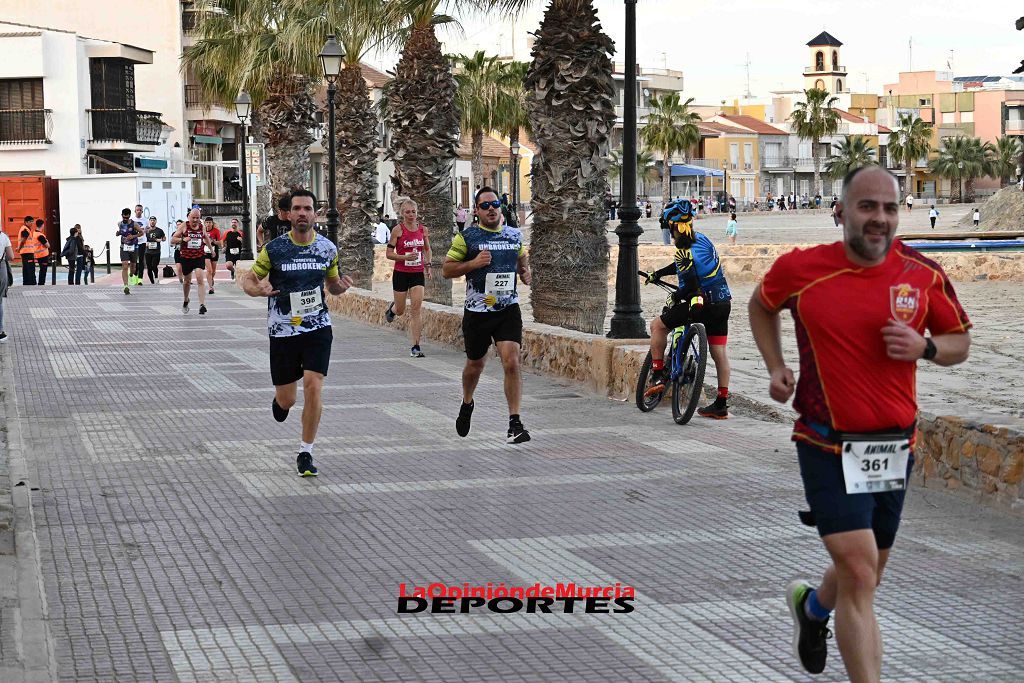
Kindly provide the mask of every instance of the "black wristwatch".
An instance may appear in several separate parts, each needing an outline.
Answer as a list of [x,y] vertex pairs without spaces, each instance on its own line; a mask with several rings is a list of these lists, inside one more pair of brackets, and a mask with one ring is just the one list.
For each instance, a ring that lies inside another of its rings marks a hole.
[[926,336],[925,340],[926,344],[922,357],[925,360],[932,360],[936,357],[937,353],[937,348],[932,339]]

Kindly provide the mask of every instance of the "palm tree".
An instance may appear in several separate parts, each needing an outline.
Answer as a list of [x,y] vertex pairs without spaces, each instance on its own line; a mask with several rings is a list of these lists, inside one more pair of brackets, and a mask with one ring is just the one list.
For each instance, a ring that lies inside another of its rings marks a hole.
[[183,50],[181,70],[194,75],[205,99],[232,108],[235,97],[243,89],[249,92],[254,105],[251,131],[255,138],[266,143],[269,182],[267,191],[258,193],[258,211],[262,216],[270,207],[270,192],[279,197],[295,188],[308,186],[310,169],[308,147],[314,141],[313,131],[316,127],[315,81],[319,72],[315,56],[321,47],[317,45],[309,59],[296,60],[296,53],[282,36],[283,28],[294,22],[308,19],[312,6],[297,3],[286,5],[278,0],[205,0],[199,7],[208,11],[200,13],[197,42]]
[[615,93],[611,57],[615,44],[602,30],[592,0],[551,0],[543,17],[532,52],[533,59],[525,83],[529,96],[529,114],[539,152],[534,158],[532,173],[533,223],[530,248],[533,273],[531,296],[535,321],[597,334],[603,331],[607,308],[608,245],[604,199],[607,171],[602,152],[615,122],[613,99]]
[[456,96],[456,104],[461,114],[461,129],[469,132],[471,137],[473,187],[483,184],[483,137],[495,128],[500,96],[500,90],[504,77],[502,65],[496,56],[488,56],[482,51],[478,51],[472,56],[458,55],[452,56],[451,60],[455,68]]
[[889,134],[888,145],[889,158],[894,162],[902,166],[906,171],[906,181],[905,194],[913,193],[914,183],[914,168],[918,159],[927,157],[931,150],[932,125],[915,116],[908,114],[900,114],[898,126]]
[[[528,62],[513,61],[502,63],[502,75],[499,92],[499,100],[495,120],[496,128],[509,138],[510,146],[519,144],[521,131],[533,136],[527,105],[528,94],[524,84],[530,66]],[[519,183],[519,169],[515,168],[512,172],[516,174],[515,182]]]
[[650,112],[640,136],[646,147],[660,151],[663,158],[662,181],[662,206],[667,205],[671,198],[671,156],[682,152],[685,162],[689,151],[700,142],[700,131],[696,124],[701,120],[700,114],[689,110],[694,98],[681,102],[678,93],[668,93],[660,97],[654,96],[650,98]]
[[303,63],[313,55],[314,61],[328,34],[334,31],[345,53],[342,70],[337,81],[336,140],[337,205],[340,214],[339,245],[339,263],[341,270],[352,277],[357,287],[372,288],[374,252],[371,236],[376,213],[378,121],[360,63],[361,58],[398,30],[401,17],[379,0],[334,0],[320,5],[323,10],[304,21],[292,21],[283,31],[296,63]]
[[[649,150],[643,149],[637,151],[636,161],[637,178],[641,186],[640,195],[646,195],[646,181],[658,179],[655,157]],[[620,147],[609,154],[609,179],[620,178],[623,170],[623,152]]]
[[821,193],[820,170],[820,157],[816,150],[820,147],[821,138],[835,134],[838,130],[840,118],[834,107],[838,99],[825,90],[814,88],[805,91],[805,101],[797,103],[790,117],[794,132],[800,139],[812,141],[812,157],[814,168],[814,186],[812,194]]
[[942,139],[942,148],[930,166],[931,172],[940,177],[958,180],[957,200],[961,202],[973,200],[973,183],[976,178],[987,176],[994,172],[994,147],[989,143],[982,143],[979,138],[959,135]]
[[1000,188],[1008,185],[1015,178],[1019,168],[1024,147],[1021,142],[1021,137],[1005,135],[997,139],[994,149],[994,162],[993,175],[1000,179]]
[[844,140],[833,144],[833,153],[829,158],[826,164],[826,172],[834,179],[842,178],[855,169],[870,165],[877,165],[876,149],[870,145],[868,139],[861,135],[847,135]]

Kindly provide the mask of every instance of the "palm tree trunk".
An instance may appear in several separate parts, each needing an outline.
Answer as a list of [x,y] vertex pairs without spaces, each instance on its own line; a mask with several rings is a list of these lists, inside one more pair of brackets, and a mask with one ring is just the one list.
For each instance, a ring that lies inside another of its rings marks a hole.
[[967,176],[964,182],[965,197],[962,202],[965,200],[969,202],[974,202],[974,186],[975,178],[971,176]]
[[670,155],[667,149],[663,151],[664,156],[662,180],[662,210],[671,200],[671,170]]
[[484,130],[475,128],[472,132],[471,146],[472,150],[472,169],[474,188],[485,186],[483,167],[483,144]]
[[591,0],[554,0],[548,7],[536,35],[532,61],[525,83],[528,94],[528,111],[539,150],[532,168],[534,221],[530,249],[533,268],[532,303],[535,321],[597,334],[603,332],[608,305],[607,278],[609,255],[603,200],[608,168],[600,153],[614,123],[612,65],[610,57],[615,45],[601,28]]
[[366,289],[372,289],[374,254],[372,233],[376,211],[375,205],[377,176],[377,121],[360,65],[348,65],[342,70],[338,82],[337,131],[336,129],[338,207],[341,220],[339,234],[339,263],[342,272],[352,277],[356,286]]
[[449,64],[442,51],[433,26],[414,26],[404,47],[389,94],[388,123],[392,132],[392,144],[388,157],[394,160],[397,178],[404,192],[418,203],[420,220],[430,229],[433,271],[426,283],[426,300],[451,306],[451,282],[441,275],[441,264],[451,244],[453,220],[452,173],[459,136],[460,113],[455,105],[456,86]]
[[812,142],[812,158],[814,169],[814,191],[812,195],[813,196],[821,192],[820,177],[820,158],[817,153],[820,142],[818,138],[814,138]]
[[[510,177],[512,192],[510,192],[510,201],[515,203],[516,220],[516,224],[521,226],[522,222],[519,216],[519,201],[521,194],[519,164],[522,157],[518,155],[515,160],[515,165],[512,169]],[[519,126],[513,126],[509,133],[510,148],[514,148],[518,146],[520,138],[520,130]]]
[[310,180],[310,164],[308,148],[314,139],[312,130],[316,127],[314,89],[308,78],[292,74],[281,73],[268,91],[267,96],[258,108],[258,117],[267,146],[268,183],[274,198],[283,196],[298,188],[308,188]]

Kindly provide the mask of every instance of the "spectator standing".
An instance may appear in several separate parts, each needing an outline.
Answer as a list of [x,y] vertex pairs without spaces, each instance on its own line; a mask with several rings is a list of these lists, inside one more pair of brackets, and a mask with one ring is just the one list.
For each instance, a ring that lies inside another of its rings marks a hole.
[[726,230],[726,235],[732,245],[736,244],[737,236],[737,218],[736,213],[731,213]]
[[905,200],[907,211],[908,213],[912,211],[913,206],[914,202],[914,198],[912,193],[908,193]]
[[[468,210],[461,204],[459,204],[455,216],[456,223],[458,232],[462,232],[466,224],[468,217]],[[385,224],[384,228],[388,231],[383,241],[377,241],[382,244],[387,243],[390,233],[390,232]]]
[[92,247],[88,245],[83,245],[83,254],[81,262],[83,265],[82,270],[84,278],[84,284],[88,285],[90,278],[94,278],[94,256]]
[[[385,222],[382,220],[377,223],[374,229],[374,240],[375,244],[386,244],[390,236],[390,230]],[[464,226],[464,221],[463,224],[457,226],[460,233]]]
[[652,217],[652,205],[650,201],[645,202],[645,217],[649,219]]
[[815,194],[814,201],[814,205],[816,209],[821,209],[822,197],[819,191]]
[[41,219],[36,219],[35,223],[36,227],[36,239],[39,246],[36,248],[36,261],[39,267],[37,285],[46,285],[46,276],[50,261],[50,246],[44,232],[45,222]]
[[[68,285],[79,284],[81,275],[78,269],[79,257],[83,255],[82,253],[84,245],[81,240],[80,231],[80,225],[76,224],[70,231],[62,250],[61,257],[67,259],[67,265],[68,269],[67,282]],[[79,282],[75,282],[76,276],[77,272]]]
[[937,218],[940,212],[936,208],[934,204],[932,204],[929,211],[929,217],[931,229],[935,228]]
[[976,207],[973,211],[973,224],[975,228],[979,227],[980,221],[980,209]]
[[19,233],[18,252],[22,262],[23,282],[23,286],[36,285],[35,255],[39,245],[36,240],[36,232],[34,224],[34,218],[29,215],[25,216],[23,225]]
[[8,337],[4,329],[3,306],[3,299],[7,297],[7,294],[10,284],[8,264],[13,260],[14,254],[10,238],[2,231],[0,231],[0,260],[5,261],[0,266],[0,343],[5,343]]

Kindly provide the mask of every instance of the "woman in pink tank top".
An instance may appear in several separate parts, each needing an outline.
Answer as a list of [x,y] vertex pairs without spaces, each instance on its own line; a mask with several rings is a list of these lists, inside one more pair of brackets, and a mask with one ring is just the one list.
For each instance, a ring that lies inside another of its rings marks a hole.
[[410,320],[409,327],[412,344],[409,356],[421,358],[425,356],[419,347],[422,327],[421,312],[426,277],[431,273],[431,251],[426,227],[418,221],[418,206],[410,197],[400,200],[399,211],[403,220],[392,229],[386,253],[387,258],[395,262],[392,281],[394,297],[385,314],[386,322],[391,323],[397,317],[405,314],[407,299],[410,303]]

